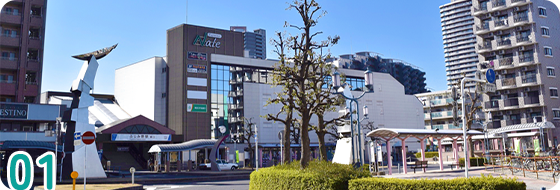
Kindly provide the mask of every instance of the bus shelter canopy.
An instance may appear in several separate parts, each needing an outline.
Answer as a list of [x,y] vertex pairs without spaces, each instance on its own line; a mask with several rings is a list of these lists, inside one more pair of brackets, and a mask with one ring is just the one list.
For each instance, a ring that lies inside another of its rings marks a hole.
[[[379,128],[368,133],[367,136],[370,137],[379,137],[384,139],[401,138],[416,137],[421,138],[430,137],[441,138],[445,137],[454,138],[463,136],[463,130],[438,130],[416,129],[399,129],[383,128]],[[467,136],[478,135],[483,135],[484,133],[478,131],[471,130],[467,131]]]

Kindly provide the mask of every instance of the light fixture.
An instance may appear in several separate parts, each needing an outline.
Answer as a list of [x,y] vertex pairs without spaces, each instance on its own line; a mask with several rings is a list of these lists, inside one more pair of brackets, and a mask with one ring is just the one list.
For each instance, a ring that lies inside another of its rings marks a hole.
[[365,81],[365,91],[368,92],[373,92],[374,90],[373,72],[369,69],[369,66],[365,72],[365,77],[364,75]]
[[368,115],[368,108],[369,107],[365,106],[364,105],[363,110],[364,117],[367,117]]
[[492,121],[492,116],[491,112],[488,112],[487,117],[488,117],[488,121]]
[[340,76],[340,73],[336,71],[335,71],[333,75],[332,76],[333,87],[336,91],[341,85]]

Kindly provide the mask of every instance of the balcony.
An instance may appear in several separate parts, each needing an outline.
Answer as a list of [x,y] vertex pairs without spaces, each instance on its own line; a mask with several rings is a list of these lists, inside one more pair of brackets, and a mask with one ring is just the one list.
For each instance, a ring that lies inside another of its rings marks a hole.
[[486,4],[483,4],[486,6],[482,6],[482,5],[479,7],[474,7],[474,15],[478,15],[482,13],[484,13],[488,11],[488,6],[487,8]]
[[493,0],[492,3],[493,8],[495,8],[499,7],[504,6],[506,5],[506,1],[504,0]]
[[526,84],[537,83],[537,78],[535,74],[531,74],[533,75],[528,75],[522,76],[522,84]]
[[490,23],[486,23],[484,24],[480,25],[482,26],[476,26],[476,31],[477,33],[487,31],[490,29],[489,24]]
[[478,45],[480,46],[478,46],[478,50],[482,52],[482,51],[486,52],[487,51],[492,50],[492,44],[489,42],[485,43],[484,42],[483,46]]
[[493,100],[491,101],[485,102],[485,109],[490,109],[499,108],[499,102],[497,100]]
[[1,12],[0,14],[2,14],[0,21],[1,22],[3,23],[16,24],[18,25],[21,24],[21,14],[17,14],[5,12]]
[[512,98],[504,100],[504,107],[510,107],[519,106],[519,102],[518,98]]
[[432,125],[432,129],[438,129],[443,130],[444,129],[444,125]]
[[489,122],[487,127],[490,129],[494,129],[501,128],[501,122],[499,121],[492,121],[490,124]]
[[514,19],[514,23],[527,22],[529,21],[529,17],[526,15],[522,15],[524,16],[515,16]]
[[19,35],[8,35],[2,34],[0,38],[0,45],[6,46],[19,47],[20,45],[20,40]]
[[517,3],[523,3],[527,1],[525,0],[511,0],[511,4],[513,5]]
[[506,121],[506,126],[521,124],[521,120],[519,119],[510,119]]
[[511,45],[511,40],[509,39],[505,39],[503,40],[499,40],[497,43],[498,46],[507,46]]
[[516,41],[519,45],[519,43],[523,43],[530,42],[530,37],[528,36],[524,36],[526,37],[518,37],[517,36]]
[[494,21],[494,27],[496,28],[500,27],[504,27],[508,26],[508,24],[507,19],[502,19],[504,20],[500,20]]
[[[531,117],[527,117],[526,119],[526,123],[534,123],[534,119]],[[537,122],[542,122],[542,116],[536,116],[535,118]]]
[[534,57],[532,56],[520,56],[518,57],[519,59],[519,63],[530,63],[534,62]]
[[511,86],[515,86],[516,84],[516,79],[514,78],[504,78],[506,79],[502,79],[502,87]]
[[524,103],[525,105],[540,104],[540,100],[539,96],[526,96],[528,97],[524,97]]
[[18,68],[18,59],[16,58],[4,57],[0,57],[1,62],[0,67],[0,69],[12,69],[14,70]]
[[499,67],[512,66],[513,66],[513,58],[511,57],[505,57],[507,58],[502,58],[498,60],[499,62]]

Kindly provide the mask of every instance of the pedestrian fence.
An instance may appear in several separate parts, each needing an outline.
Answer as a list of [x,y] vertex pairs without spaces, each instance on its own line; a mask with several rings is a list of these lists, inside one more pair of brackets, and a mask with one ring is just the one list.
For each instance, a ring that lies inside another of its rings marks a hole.
[[488,170],[488,168],[492,168],[495,173],[497,169],[507,172],[511,172],[512,175],[519,175],[522,173],[525,178],[529,174],[535,174],[538,180],[539,178],[539,174],[551,174],[555,184],[556,183],[556,179],[560,174],[560,156],[535,156],[531,157],[519,156],[506,156],[502,154],[494,155],[490,154],[483,156],[487,159],[487,163],[485,163],[485,170]]

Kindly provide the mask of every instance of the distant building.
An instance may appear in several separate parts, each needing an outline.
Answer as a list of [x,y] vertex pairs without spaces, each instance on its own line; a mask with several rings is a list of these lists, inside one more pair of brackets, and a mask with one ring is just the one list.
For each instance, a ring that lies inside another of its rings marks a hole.
[[257,29],[252,32],[247,32],[247,30],[245,26],[231,26],[230,29],[231,31],[240,32],[244,33],[244,47],[246,51],[250,54],[246,57],[261,59],[266,59],[266,45],[267,41],[266,36],[266,30],[262,29]]
[[17,1],[10,1],[2,8],[0,16],[0,95],[0,102],[13,102],[38,103],[42,80],[41,81],[43,66],[43,54],[45,35],[45,28],[47,0],[19,0]]
[[427,92],[425,80],[425,73],[420,68],[401,60],[395,59],[390,59],[382,58],[379,54],[372,52],[358,52],[355,54],[350,54],[340,55],[339,58],[333,58],[327,61],[335,65],[339,68],[361,70],[365,71],[368,67],[372,71],[390,74],[392,76],[404,86],[405,90],[405,94],[411,95],[421,93]]

